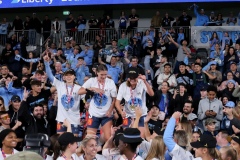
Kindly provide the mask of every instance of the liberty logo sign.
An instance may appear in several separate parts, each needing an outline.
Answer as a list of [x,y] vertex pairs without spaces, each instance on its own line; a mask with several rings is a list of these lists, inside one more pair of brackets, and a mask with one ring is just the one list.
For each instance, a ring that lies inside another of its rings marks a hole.
[[[11,3],[19,3],[20,2],[20,3],[44,3],[45,2],[45,3],[52,4],[53,0],[12,0],[12,2]],[[0,0],[1,1],[1,0]],[[1,2],[0,3],[1,3]]]

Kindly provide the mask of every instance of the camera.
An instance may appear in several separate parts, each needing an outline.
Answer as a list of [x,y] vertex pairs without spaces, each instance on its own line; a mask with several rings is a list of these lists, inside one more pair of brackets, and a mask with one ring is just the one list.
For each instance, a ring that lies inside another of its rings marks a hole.
[[44,154],[44,148],[49,147],[51,144],[50,140],[48,136],[49,135],[39,133],[37,134],[29,134],[25,136],[25,147],[24,145],[23,151],[29,151],[34,152],[42,156],[43,158]]

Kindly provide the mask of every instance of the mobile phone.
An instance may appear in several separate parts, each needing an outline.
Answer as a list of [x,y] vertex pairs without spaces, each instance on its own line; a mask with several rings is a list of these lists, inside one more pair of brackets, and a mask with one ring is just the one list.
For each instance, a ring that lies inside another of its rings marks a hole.
[[213,112],[213,110],[210,110],[210,112]]

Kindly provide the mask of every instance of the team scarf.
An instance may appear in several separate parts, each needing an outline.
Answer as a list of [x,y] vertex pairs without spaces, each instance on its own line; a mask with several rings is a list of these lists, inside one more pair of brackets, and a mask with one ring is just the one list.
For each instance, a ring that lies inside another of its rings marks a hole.
[[41,60],[40,59],[40,58],[26,59],[21,56],[22,55],[17,54],[16,56],[15,54],[15,60],[20,61],[20,59],[21,59],[26,62],[30,63],[31,62],[35,63]]

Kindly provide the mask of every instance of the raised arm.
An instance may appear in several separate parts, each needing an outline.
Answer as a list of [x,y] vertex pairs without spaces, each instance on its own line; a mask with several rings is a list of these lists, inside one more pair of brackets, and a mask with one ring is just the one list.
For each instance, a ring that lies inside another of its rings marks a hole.
[[54,79],[54,77],[51,70],[49,62],[50,60],[50,59],[47,55],[45,56],[44,57],[45,70],[47,74],[50,81],[51,82],[53,83]]

